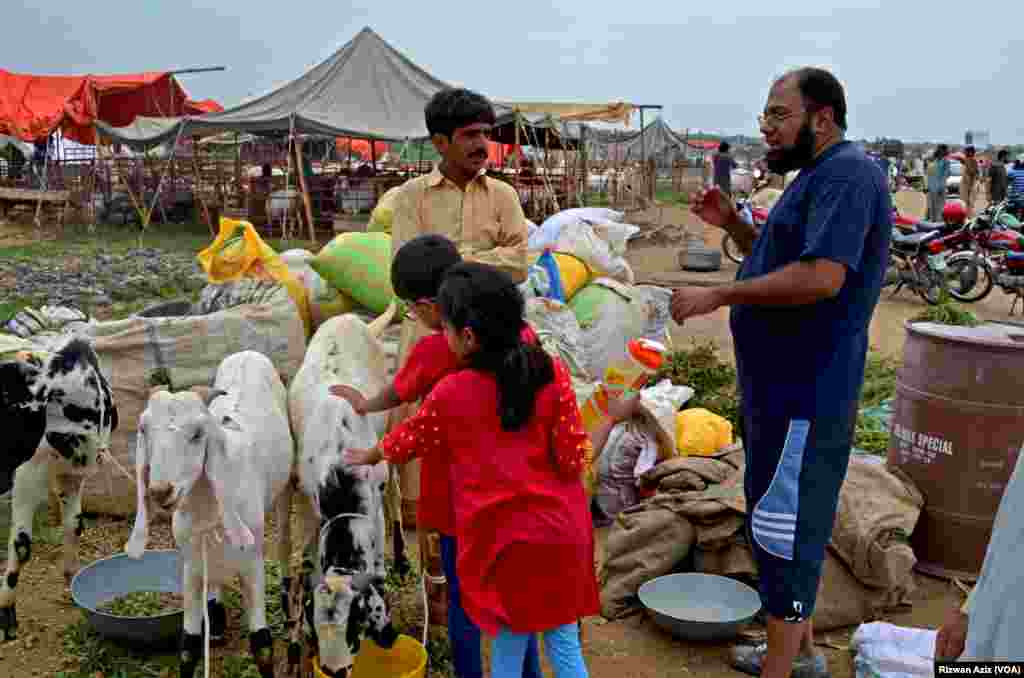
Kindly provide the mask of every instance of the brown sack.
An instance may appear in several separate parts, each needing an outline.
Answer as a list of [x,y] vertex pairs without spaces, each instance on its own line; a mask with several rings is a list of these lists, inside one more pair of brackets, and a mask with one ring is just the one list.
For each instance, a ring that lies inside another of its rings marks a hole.
[[815,631],[827,631],[856,625],[880,618],[883,614],[901,605],[906,598],[906,592],[899,590],[887,590],[865,586],[832,550],[831,546],[826,552],[826,557],[819,586],[817,600],[813,617]]
[[670,573],[688,554],[695,540],[695,530],[687,520],[668,510],[653,509],[645,511],[619,515],[610,530],[605,547],[605,556],[600,578],[602,615],[609,619],[617,619],[633,613],[641,607],[637,595],[640,586],[652,579]]
[[841,491],[831,542],[836,554],[848,565],[863,584],[885,589],[904,588],[913,584],[912,568],[917,563],[908,541],[924,505],[923,495],[900,470],[887,468],[883,459],[864,455],[856,455],[851,458],[848,472]]

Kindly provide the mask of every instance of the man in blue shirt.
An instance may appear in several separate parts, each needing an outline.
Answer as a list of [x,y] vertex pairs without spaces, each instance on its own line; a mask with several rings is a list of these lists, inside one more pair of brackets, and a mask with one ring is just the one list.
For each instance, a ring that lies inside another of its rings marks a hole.
[[695,195],[693,209],[704,221],[726,229],[747,254],[735,283],[709,288],[679,288],[672,297],[672,313],[676,322],[731,306],[731,323],[741,395],[741,432],[746,453],[747,534],[758,566],[762,604],[768,616],[766,645],[734,648],[733,666],[749,673],[774,678],[828,676],[825,657],[815,650],[810,622],[840,490],[848,465],[867,351],[870,320],[879,297],[888,256],[892,206],[886,178],[876,163],[852,142],[845,141],[846,103],[843,88],[831,72],[807,67],[782,76],[772,87],[759,125],[769,147],[766,160],[772,173],[800,172],[774,206],[763,229],[742,222],[733,205],[712,188]]

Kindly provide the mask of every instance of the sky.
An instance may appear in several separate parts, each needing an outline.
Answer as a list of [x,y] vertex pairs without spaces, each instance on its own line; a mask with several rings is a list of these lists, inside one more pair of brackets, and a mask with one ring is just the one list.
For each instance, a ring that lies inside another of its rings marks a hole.
[[661,114],[672,127],[757,136],[756,120],[773,79],[792,67],[811,65],[830,68],[847,88],[849,138],[897,137],[905,140],[962,143],[967,129],[988,130],[993,144],[1024,143],[1021,75],[1024,70],[1024,3],[1000,2],[954,3],[947,0],[888,2],[864,0],[750,0],[633,3],[603,0],[521,0],[512,3],[316,0],[271,3],[236,0],[117,1],[5,0],[2,69],[41,74],[115,73],[226,65],[226,72],[180,76],[193,99],[213,98],[228,107],[284,84],[324,59],[367,26],[425,70],[444,81],[477,90],[495,99],[662,104]]

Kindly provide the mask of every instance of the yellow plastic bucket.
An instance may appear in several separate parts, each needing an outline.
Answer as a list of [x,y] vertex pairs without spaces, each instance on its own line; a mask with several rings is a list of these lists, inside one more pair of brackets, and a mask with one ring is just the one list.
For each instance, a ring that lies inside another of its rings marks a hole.
[[[368,638],[362,641],[351,672],[351,678],[425,678],[428,657],[426,650],[421,643],[406,635],[399,635],[392,649],[384,649]],[[314,658],[314,675],[318,678],[331,678],[321,670],[318,658]]]

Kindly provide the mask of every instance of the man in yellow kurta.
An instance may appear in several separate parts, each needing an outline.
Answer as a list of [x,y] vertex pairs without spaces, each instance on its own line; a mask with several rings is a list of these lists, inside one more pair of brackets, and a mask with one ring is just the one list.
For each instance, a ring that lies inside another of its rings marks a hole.
[[[463,89],[448,89],[437,93],[425,108],[426,124],[433,144],[444,160],[431,173],[406,182],[395,199],[392,227],[392,257],[404,243],[422,234],[440,234],[455,242],[464,259],[494,265],[506,271],[520,282],[526,279],[528,266],[527,255],[528,226],[515,189],[504,182],[486,176],[487,144],[495,116],[492,104],[480,95]],[[399,473],[406,476],[406,488],[414,502],[419,490],[418,462],[414,461],[389,476],[387,506],[392,524],[399,523],[402,513]],[[429,331],[412,318],[403,319],[397,364],[402,365],[412,345]],[[416,404],[392,409],[388,424],[389,431],[409,416]]]

